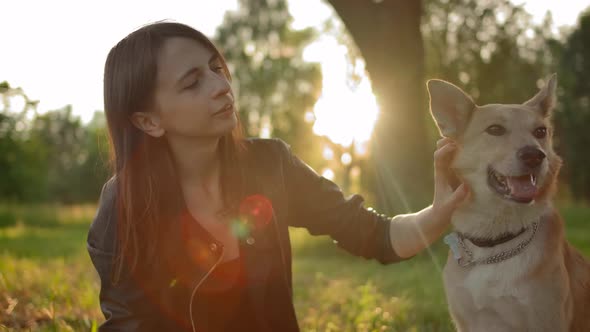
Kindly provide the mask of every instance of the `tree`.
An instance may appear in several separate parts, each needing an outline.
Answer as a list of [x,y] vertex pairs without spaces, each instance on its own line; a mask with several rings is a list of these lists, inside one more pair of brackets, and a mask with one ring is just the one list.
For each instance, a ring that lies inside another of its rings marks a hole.
[[44,173],[44,180],[41,190],[45,195],[46,200],[68,203],[79,202],[79,191],[84,188],[87,180],[80,177],[77,171],[80,165],[84,163],[88,156],[85,143],[87,138],[87,133],[79,118],[72,115],[72,107],[68,105],[61,109],[50,111],[36,117],[33,121],[29,136],[29,144],[43,147],[42,165],[41,169]]
[[482,1],[463,0],[435,1],[425,1],[425,12],[422,30],[425,42],[427,70],[427,76],[445,79],[459,85],[474,97],[478,104],[495,103],[522,103],[536,92],[535,84],[538,79],[546,76],[551,72],[553,60],[546,41],[552,38],[550,15],[540,27],[533,24],[531,15],[524,10],[521,5],[515,5],[509,1],[486,0]]
[[106,141],[106,129],[103,112],[97,113],[89,125],[83,126],[79,118],[72,115],[71,105],[41,114],[37,114],[38,101],[30,100],[21,88],[14,88],[4,81],[0,86],[0,181],[0,200],[19,202],[45,202],[49,201],[66,203],[95,202],[108,175],[106,156],[106,144],[98,144]]
[[75,188],[70,188],[76,201],[83,202],[95,202],[99,197],[102,185],[107,181],[110,174],[109,164],[108,137],[105,117],[104,112],[97,111],[90,122],[84,128],[84,139],[81,143],[84,154],[80,155],[79,161],[74,168],[72,176],[81,180],[83,184]]
[[556,121],[561,135],[560,148],[565,160],[564,169],[569,178],[569,184],[573,195],[580,199],[590,200],[590,174],[587,169],[590,164],[590,156],[587,152],[590,145],[590,132],[587,127],[590,122],[590,43],[590,7],[579,17],[577,26],[562,45],[555,45],[554,51],[560,56],[559,67],[559,81],[560,91],[558,109],[556,113]]
[[426,120],[427,116],[425,97],[423,40],[420,29],[422,6],[421,1],[405,0],[380,1],[328,0],[346,26],[364,59],[381,112],[374,134],[372,156],[377,173],[378,204],[381,210],[390,213],[407,212],[425,204],[432,192],[432,147],[429,142]]
[[40,160],[40,146],[27,143],[30,124],[29,118],[36,113],[38,102],[30,99],[21,88],[14,88],[7,82],[1,82],[0,87],[1,108],[0,113],[0,199],[14,201],[38,198],[36,189],[42,177],[39,170]]
[[291,143],[295,150],[308,155],[310,143],[314,138],[310,122],[305,121],[305,112],[310,112],[319,95],[321,80],[321,75],[318,64],[303,63],[302,56],[303,47],[315,37],[312,29],[296,31],[291,29],[290,24],[292,20],[285,0],[239,0],[239,11],[227,13],[222,24],[217,30],[215,40],[225,56],[235,80],[235,88],[240,114],[248,135],[267,137],[273,136],[282,138]]

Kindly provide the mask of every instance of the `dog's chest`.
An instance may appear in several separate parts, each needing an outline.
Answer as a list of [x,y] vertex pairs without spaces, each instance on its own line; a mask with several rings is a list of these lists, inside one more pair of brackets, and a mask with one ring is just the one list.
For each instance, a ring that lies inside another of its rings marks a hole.
[[[531,290],[522,282],[528,272],[526,268],[528,265],[523,261],[530,260],[529,255],[522,254],[509,260],[495,264],[485,265],[480,265],[465,269],[457,266],[452,273],[460,278],[450,278],[455,285],[451,285],[450,289],[460,292],[462,297],[468,297],[475,310],[480,310],[486,307],[494,306],[494,303],[501,302],[504,308],[508,304],[516,309],[520,306],[527,305],[528,299],[527,293]],[[457,263],[451,260],[448,265]]]
[[512,298],[510,302],[518,306],[527,304],[522,302],[525,298],[524,294],[527,290],[520,286],[519,280],[523,279],[525,272],[522,265],[517,261],[523,260],[518,258],[493,265],[476,266],[466,274],[463,284],[466,290],[471,296],[476,308],[482,308],[496,301],[501,301],[506,302],[506,298]]
[[514,238],[507,241],[491,247],[478,247],[468,240],[462,240],[455,233],[445,237],[445,242],[449,245],[452,253],[445,267],[445,285],[451,298],[453,293],[468,298],[469,306],[479,309],[488,306],[496,301],[502,301],[516,306],[527,305],[528,293],[530,284],[525,283],[527,276],[543,259],[541,250],[542,242],[538,233],[544,233],[542,229],[538,229],[538,223],[534,223],[531,227]]
[[[541,236],[536,237],[527,249],[515,256],[498,263],[490,264],[480,264],[468,267],[462,267],[458,265],[456,260],[450,255],[444,270],[444,276],[445,288],[451,312],[456,316],[464,317],[477,326],[483,326],[492,322],[501,322],[513,330],[530,326],[535,326],[536,322],[542,322],[549,325],[561,315],[563,304],[566,300],[567,292],[562,286],[566,284],[567,274],[561,260],[557,259],[559,251],[548,251],[544,245],[543,237],[544,230],[540,229]],[[483,249],[474,253],[476,258],[486,257],[495,254],[499,251]]]

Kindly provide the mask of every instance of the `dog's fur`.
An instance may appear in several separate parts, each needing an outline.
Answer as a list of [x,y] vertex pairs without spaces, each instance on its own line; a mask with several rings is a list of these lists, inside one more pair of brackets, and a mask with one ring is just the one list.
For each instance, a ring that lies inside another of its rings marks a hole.
[[[512,249],[532,234],[531,225],[538,221],[537,232],[524,250],[515,256],[497,263],[461,267],[450,252],[444,271],[444,283],[450,312],[458,331],[590,331],[590,263],[565,240],[563,223],[551,201],[561,161],[552,148],[551,114],[555,101],[556,78],[554,74],[533,98],[522,104],[492,104],[478,107],[469,96],[459,88],[443,80],[430,80],[428,84],[431,111],[442,135],[457,140],[459,147],[451,166],[459,178],[471,187],[471,198],[457,209],[452,218],[453,229],[467,238],[463,241],[472,251],[475,259],[488,257]],[[524,146],[543,152],[546,156],[538,166],[526,167],[518,153]],[[524,229],[528,231],[510,241],[489,247],[479,247],[473,244],[478,239],[494,239],[509,234],[516,234]],[[534,175],[537,182],[526,183],[514,192],[512,178]],[[490,169],[508,184],[498,191],[490,184]],[[547,127],[547,136],[541,139],[535,130],[541,127]],[[505,132],[488,130],[491,125],[501,125]]]

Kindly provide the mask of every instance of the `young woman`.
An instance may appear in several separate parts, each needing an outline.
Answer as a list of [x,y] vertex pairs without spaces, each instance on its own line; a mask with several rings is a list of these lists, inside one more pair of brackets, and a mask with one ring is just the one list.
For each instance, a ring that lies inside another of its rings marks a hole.
[[114,175],[103,187],[99,207],[88,234],[88,251],[101,280],[100,304],[106,319],[99,330],[152,331],[299,331],[292,300],[291,255],[288,226],[305,227],[313,234],[327,234],[337,241],[338,245],[354,255],[375,259],[384,264],[396,262],[411,257],[436,240],[449,224],[452,211],[466,198],[468,191],[463,184],[454,190],[449,184],[450,175],[448,167],[456,146],[448,140],[441,140],[435,153],[436,183],[434,203],[420,212],[388,218],[363,207],[361,196],[346,199],[335,184],[321,177],[293,154],[284,142],[274,139],[246,139],[242,137],[230,84],[231,78],[223,56],[203,34],[186,25],[170,22],[157,22],[134,31],[112,48],[107,58],[104,75],[104,100],[112,151]]

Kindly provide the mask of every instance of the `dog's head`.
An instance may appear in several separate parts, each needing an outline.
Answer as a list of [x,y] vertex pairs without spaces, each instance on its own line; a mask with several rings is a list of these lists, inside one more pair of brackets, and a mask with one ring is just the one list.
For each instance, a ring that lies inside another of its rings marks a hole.
[[561,161],[552,149],[552,132],[551,115],[555,102],[556,76],[552,75],[541,90],[531,99],[522,104],[492,104],[481,106],[476,105],[471,97],[453,84],[440,80],[428,80],[428,89],[430,96],[430,108],[441,134],[457,141],[460,147],[452,165],[457,175],[470,185],[473,195],[473,201],[478,207],[485,206],[494,208],[523,209],[548,201]]

